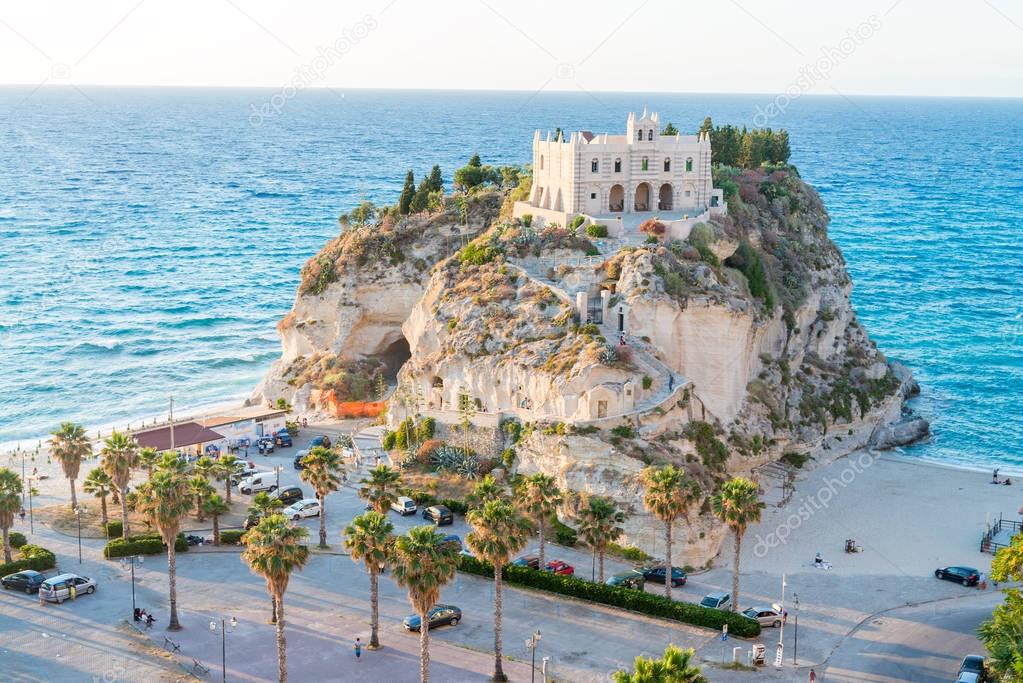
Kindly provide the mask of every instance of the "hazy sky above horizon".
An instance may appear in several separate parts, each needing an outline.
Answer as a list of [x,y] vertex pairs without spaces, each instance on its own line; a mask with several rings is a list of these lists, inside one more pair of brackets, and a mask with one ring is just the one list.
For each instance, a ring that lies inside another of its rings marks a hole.
[[627,0],[615,3],[472,0],[455,1],[274,2],[266,0],[108,0],[91,4],[66,0],[10,0],[0,5],[0,83],[29,85],[159,85],[367,88],[404,88],[601,91],[980,96],[1023,97],[1023,6],[1011,0],[867,0],[857,3],[733,0],[684,4],[665,0]]

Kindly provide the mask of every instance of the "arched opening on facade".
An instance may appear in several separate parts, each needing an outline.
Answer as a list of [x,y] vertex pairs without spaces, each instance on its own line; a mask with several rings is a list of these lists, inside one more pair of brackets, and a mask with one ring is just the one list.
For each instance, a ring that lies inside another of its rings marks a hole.
[[609,211],[614,212],[620,212],[624,211],[624,189],[622,185],[616,184],[611,188],[609,196]]
[[664,211],[669,211],[673,209],[673,189],[669,182],[661,185],[658,195],[658,209]]
[[651,189],[649,184],[644,182],[639,184],[636,189],[635,195],[634,210],[637,211],[649,211],[651,207],[650,208]]

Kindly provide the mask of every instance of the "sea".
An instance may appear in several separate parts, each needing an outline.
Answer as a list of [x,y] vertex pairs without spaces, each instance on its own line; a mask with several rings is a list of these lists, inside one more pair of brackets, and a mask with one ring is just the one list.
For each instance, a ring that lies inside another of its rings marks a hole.
[[246,397],[281,350],[274,325],[292,306],[302,264],[339,231],[338,216],[363,200],[393,204],[410,168],[418,179],[439,163],[446,182],[475,151],[489,164],[528,163],[534,128],[622,133],[628,112],[647,108],[690,133],[709,115],[715,123],[788,129],[794,165],[821,193],[831,216],[830,235],[842,249],[855,286],[852,297],[860,318],[885,354],[910,366],[924,390],[913,406],[933,423],[933,440],[906,449],[906,455],[961,466],[1023,472],[1023,278],[1023,100],[635,93],[223,89],[193,88],[19,87],[0,87],[0,445],[32,448],[63,420],[121,426],[166,413],[169,399],[195,409]]

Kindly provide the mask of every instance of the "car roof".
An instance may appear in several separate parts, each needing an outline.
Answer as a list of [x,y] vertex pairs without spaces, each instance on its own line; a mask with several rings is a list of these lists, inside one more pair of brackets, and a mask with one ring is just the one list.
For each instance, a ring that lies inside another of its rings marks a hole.
[[730,597],[728,593],[723,591],[717,591],[709,593],[705,596],[705,599],[710,598],[714,599],[719,600],[726,597]]
[[55,582],[72,578],[86,578],[76,574],[70,573],[65,573],[50,578],[46,582]]
[[450,510],[444,505],[439,504],[431,506],[431,508],[442,512],[446,512],[444,511],[450,512]]
[[776,613],[774,609],[770,607],[764,606],[751,606],[744,611],[754,610],[758,612],[769,612]]

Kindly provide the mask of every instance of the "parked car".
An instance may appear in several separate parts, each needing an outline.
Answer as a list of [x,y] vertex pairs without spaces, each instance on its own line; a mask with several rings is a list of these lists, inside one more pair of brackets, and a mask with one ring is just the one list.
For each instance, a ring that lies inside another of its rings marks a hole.
[[[439,604],[432,607],[427,616],[430,630],[443,625],[449,624],[453,626],[457,625],[463,615],[459,607],[448,605]],[[419,616],[414,614],[407,617],[403,620],[403,624],[406,629],[411,632],[415,632],[420,630],[421,620]]]
[[329,448],[331,445],[331,441],[329,437],[324,435],[325,436],[321,436],[315,437],[309,442],[308,449],[310,450],[316,447],[320,447]]
[[47,601],[60,603],[71,598],[70,590],[71,586],[75,587],[77,596],[94,593],[96,589],[96,584],[94,580],[74,574],[69,573],[59,575],[44,581],[40,584],[38,591],[41,597]]
[[437,526],[453,524],[453,516],[450,510],[445,505],[435,505],[424,508],[422,514],[422,518],[430,521],[436,524]]
[[320,515],[321,510],[319,501],[315,499],[302,499],[281,511],[286,517],[297,521],[302,518],[315,517]]
[[699,604],[703,607],[713,609],[726,609],[730,602],[730,593],[718,591],[717,592],[713,592],[704,597]]
[[450,544],[457,547],[458,550],[462,550],[463,546],[461,538],[457,535],[453,534],[450,534],[445,536],[442,540],[442,544],[446,545]]
[[277,489],[277,473],[271,472],[257,472],[242,480],[238,486],[240,492],[246,495],[265,491],[272,492]]
[[782,623],[782,615],[772,608],[761,606],[749,607],[741,613],[748,618],[756,620],[763,627],[780,627]]
[[276,446],[281,448],[290,447],[293,445],[292,437],[286,429],[282,429],[273,435]]
[[551,572],[555,574],[566,576],[574,575],[574,567],[563,561],[559,560],[554,560],[545,564],[545,571]]
[[958,582],[965,586],[976,586],[979,580],[979,574],[978,570],[970,567],[960,566],[950,566],[944,568],[936,569],[934,573],[937,578],[950,581]]
[[280,489],[271,494],[271,498],[278,500],[285,506],[290,505],[297,501],[304,499],[305,497],[304,493],[300,487],[296,486],[288,486]]
[[642,573],[636,570],[629,571],[615,574],[605,580],[605,585],[614,586],[639,590],[644,590],[645,580]]
[[309,454],[309,450],[299,450],[294,459],[293,464],[295,470],[300,470],[304,469],[304,464],[303,466],[302,460]]
[[397,500],[390,505],[391,510],[397,512],[403,516],[416,514],[418,507],[414,500],[405,496],[399,496]]
[[22,590],[29,594],[36,593],[40,585],[44,582],[45,578],[41,573],[33,570],[26,570],[15,573],[2,577],[0,581],[4,589],[11,590]]
[[523,555],[510,563],[514,566],[524,567],[536,570],[539,569],[539,557],[536,555]]
[[963,676],[967,676],[965,680],[971,683],[979,683],[985,680],[985,657],[978,655],[967,655],[963,660],[959,668],[959,676],[957,683],[964,680]]
[[[664,565],[660,566],[653,566],[644,568],[642,572],[644,579],[655,583],[664,584],[666,572]],[[671,576],[672,587],[684,586],[687,580],[687,576],[683,569],[678,567],[673,566]]]
[[242,466],[237,473],[231,475],[231,482],[233,485],[237,485],[243,480],[257,473],[262,472],[253,462],[245,461],[241,461]]

